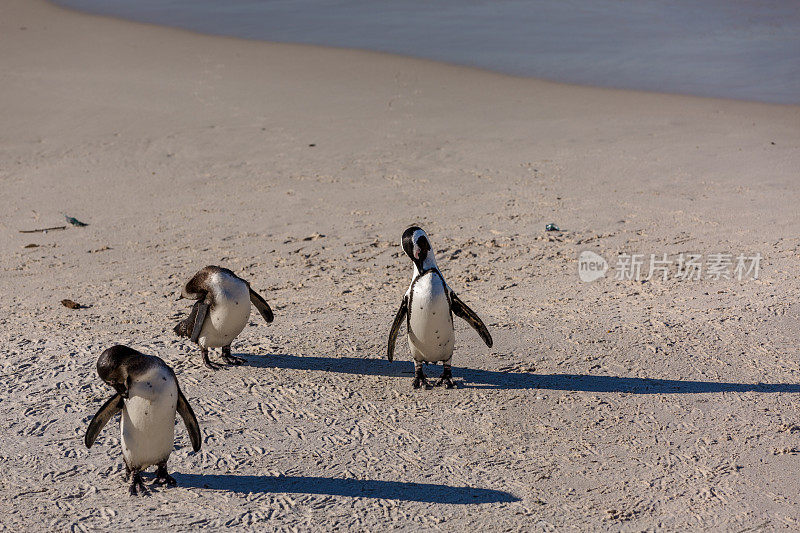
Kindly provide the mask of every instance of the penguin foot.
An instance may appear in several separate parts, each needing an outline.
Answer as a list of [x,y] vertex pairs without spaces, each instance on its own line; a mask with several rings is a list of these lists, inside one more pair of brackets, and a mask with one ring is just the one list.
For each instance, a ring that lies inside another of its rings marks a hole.
[[418,389],[422,388],[426,389],[430,389],[432,388],[430,384],[427,380],[426,378],[414,378],[413,383],[412,381],[412,386],[414,389]]
[[165,474],[164,477],[157,477],[154,481],[154,485],[165,485],[169,487],[173,487],[177,486],[177,481],[171,476],[169,474]]
[[243,365],[246,361],[245,359],[237,356],[232,355],[231,352],[230,346],[227,347],[223,347],[222,352],[222,356],[225,361],[229,364],[236,365]]
[[417,389],[423,387],[430,390],[431,386],[427,380],[425,375],[420,368],[416,373],[415,377],[412,383],[412,388]]
[[156,473],[156,478],[153,483],[155,485],[165,485],[171,487],[177,486],[177,481],[171,476],[169,474],[166,468],[166,463],[158,465]]
[[202,352],[203,362],[206,367],[212,370],[218,370],[223,367],[219,364],[212,362],[209,358],[208,349],[202,349],[201,352]]
[[456,386],[452,380],[452,375],[451,366],[447,363],[445,363],[443,371],[440,377],[436,383],[436,386],[444,385],[446,388],[451,389]]
[[132,472],[132,480],[130,485],[129,490],[130,495],[134,496],[143,495],[147,495],[148,493],[147,489],[143,482],[143,481],[139,472]]
[[127,482],[128,481],[129,481],[131,476],[131,472],[130,467],[129,469],[127,465],[124,465],[123,480]]
[[222,366],[209,360],[204,360],[204,366],[212,370],[219,370],[223,367]]
[[452,376],[446,376],[442,375],[437,381],[435,385],[436,387],[444,385],[446,389],[450,389],[455,388],[455,384],[452,380]]
[[237,356],[230,356],[226,357],[223,357],[227,363],[238,366],[243,364],[247,361],[245,359]]
[[175,487],[178,483],[174,478],[168,474],[166,469],[162,472],[160,468],[156,473],[156,479],[153,481],[153,485],[165,485],[168,487]]

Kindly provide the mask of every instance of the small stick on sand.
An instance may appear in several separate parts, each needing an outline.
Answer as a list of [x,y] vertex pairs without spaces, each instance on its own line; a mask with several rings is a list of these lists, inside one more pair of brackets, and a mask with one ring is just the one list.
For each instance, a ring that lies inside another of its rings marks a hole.
[[20,233],[32,233],[45,232],[55,230],[65,230],[67,226],[57,226],[55,227],[43,228],[39,229],[29,230],[19,230]]

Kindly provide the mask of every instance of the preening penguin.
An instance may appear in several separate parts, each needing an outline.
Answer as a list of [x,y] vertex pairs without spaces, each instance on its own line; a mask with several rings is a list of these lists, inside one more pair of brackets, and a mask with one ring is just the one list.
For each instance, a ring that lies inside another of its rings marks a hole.
[[173,330],[180,336],[187,337],[200,346],[204,363],[208,367],[215,370],[221,368],[218,364],[211,362],[208,355],[208,348],[221,347],[223,359],[229,364],[242,364],[244,359],[231,355],[231,343],[241,332],[249,320],[251,303],[256,307],[268,324],[274,320],[273,312],[265,300],[251,288],[248,282],[240,278],[228,269],[212,265],[199,270],[183,287],[181,297],[197,300],[189,316],[178,324]]
[[188,402],[181,391],[173,370],[160,358],[143,354],[127,346],[117,345],[104,351],[98,359],[97,370],[101,379],[116,390],[115,394],[101,407],[88,426],[84,442],[89,449],[103,428],[112,417],[121,411],[121,438],[123,457],[126,468],[125,480],[131,480],[130,493],[134,495],[146,491],[140,472],[153,465],[157,465],[155,484],[176,485],[176,481],[167,472],[166,463],[174,447],[174,432],[176,411],[183,418],[195,453],[201,448],[201,435],[197,420]]
[[417,226],[407,228],[402,237],[402,247],[413,263],[413,274],[412,281],[397,312],[389,334],[387,358],[392,362],[397,335],[405,318],[410,351],[415,362],[415,375],[412,387],[429,386],[422,368],[424,362],[443,362],[443,372],[436,385],[444,385],[448,388],[453,388],[451,362],[454,346],[453,314],[465,320],[477,331],[488,347],[493,346],[492,338],[483,322],[467,305],[463,303],[445,281],[437,266],[430,242],[425,232]]

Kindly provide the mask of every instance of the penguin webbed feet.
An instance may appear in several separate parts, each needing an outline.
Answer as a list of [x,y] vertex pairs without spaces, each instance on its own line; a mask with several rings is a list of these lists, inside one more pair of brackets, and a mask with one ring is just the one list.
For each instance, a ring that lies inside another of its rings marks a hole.
[[431,389],[432,387],[425,377],[415,377],[412,383],[412,387],[415,389],[425,388],[423,389]]
[[419,389],[421,388],[428,389],[432,388],[425,375],[421,367],[416,370],[415,376],[412,383],[412,387],[415,389]]
[[452,379],[452,377],[447,377],[443,376],[439,378],[435,384],[436,387],[444,385],[445,388],[450,389],[456,388],[456,386]]
[[165,485],[169,487],[177,486],[177,481],[171,476],[169,474],[166,467],[166,463],[158,465],[156,473],[156,477],[154,481],[154,485]]
[[140,471],[131,471],[131,483],[129,489],[130,496],[148,495],[149,493],[142,479]]
[[442,374],[434,386],[440,386],[444,385],[448,389],[455,388],[455,384],[452,379],[452,372],[450,366],[446,365],[443,370]]
[[212,362],[209,357],[209,353],[207,348],[201,348],[201,351],[204,365],[208,368],[212,370],[218,370],[222,368],[219,364]]
[[230,345],[222,348],[222,356],[226,363],[234,365],[243,365],[246,361],[244,358],[232,355],[231,353],[231,349]]

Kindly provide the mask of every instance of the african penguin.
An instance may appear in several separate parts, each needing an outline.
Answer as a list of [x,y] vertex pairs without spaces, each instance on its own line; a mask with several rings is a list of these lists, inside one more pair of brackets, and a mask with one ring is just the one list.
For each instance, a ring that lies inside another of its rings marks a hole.
[[392,362],[397,335],[405,318],[410,351],[415,362],[414,388],[430,386],[422,369],[422,363],[443,361],[443,372],[436,384],[453,388],[451,361],[454,348],[453,314],[465,320],[477,331],[488,347],[493,346],[492,338],[483,322],[468,306],[461,301],[445,281],[436,263],[427,234],[420,227],[412,226],[404,231],[401,242],[402,247],[413,263],[412,281],[397,312],[389,334],[387,358]]
[[167,473],[166,463],[174,447],[174,433],[176,413],[180,414],[188,431],[194,452],[200,451],[201,435],[197,420],[188,402],[182,393],[173,370],[159,357],[143,354],[127,346],[117,345],[103,351],[97,362],[97,371],[101,379],[116,390],[115,394],[100,408],[88,426],[84,442],[88,449],[92,446],[101,430],[114,415],[121,411],[121,440],[124,463],[126,468],[125,479],[131,481],[130,492],[133,496],[146,491],[140,473],[150,466],[157,465],[155,484],[177,485],[175,479]]
[[189,316],[177,324],[174,330],[179,336],[188,337],[200,346],[204,363],[208,367],[214,370],[219,369],[219,365],[210,361],[208,354],[208,348],[221,347],[223,359],[229,364],[243,364],[244,359],[231,355],[231,343],[241,333],[248,321],[252,303],[258,310],[268,324],[274,320],[273,312],[265,300],[251,288],[248,282],[240,278],[228,269],[211,265],[200,270],[182,288],[181,297],[197,300]]

